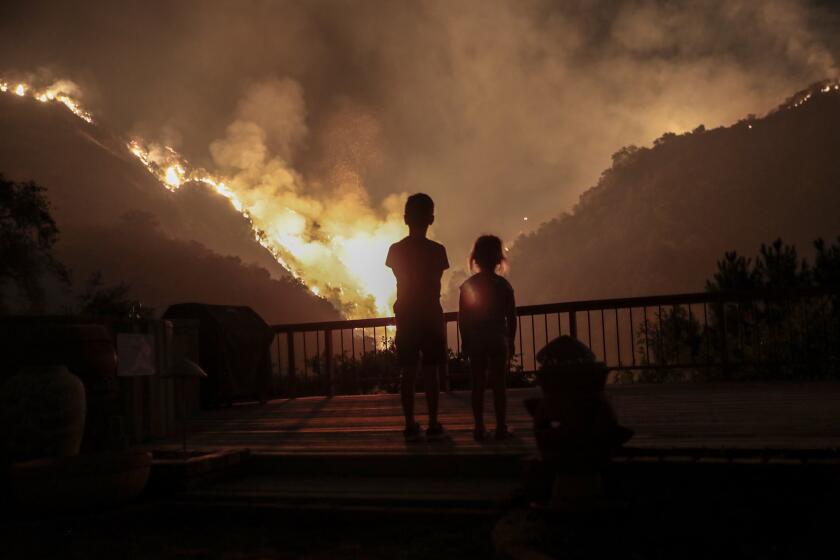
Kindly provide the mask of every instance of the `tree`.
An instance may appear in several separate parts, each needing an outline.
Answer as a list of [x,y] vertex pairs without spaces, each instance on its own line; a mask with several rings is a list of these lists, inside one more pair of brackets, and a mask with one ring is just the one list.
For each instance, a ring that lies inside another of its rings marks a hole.
[[[39,309],[43,303],[43,292],[42,281],[45,274],[52,273],[65,284],[69,284],[69,276],[67,270],[53,255],[53,248],[59,236],[59,230],[51,215],[45,189],[33,182],[16,182],[7,180],[0,174],[0,289],[5,284],[11,282],[20,294],[24,296],[33,309]],[[0,312],[4,309],[2,292],[0,292]]]
[[153,316],[154,310],[143,306],[139,301],[130,298],[130,286],[124,282],[111,286],[106,286],[101,272],[97,271],[91,275],[84,291],[79,298],[81,316],[139,319]]
[[717,271],[706,283],[707,292],[740,291],[756,289],[760,282],[758,276],[752,265],[752,260],[739,255],[734,251],[729,251],[724,253],[724,258],[717,261]]
[[[840,307],[836,293],[821,297],[786,297],[711,306],[710,343],[720,342],[727,345],[730,360],[744,364],[759,364],[754,371],[742,371],[741,375],[754,375],[766,379],[771,378],[836,377],[840,370],[836,347],[836,338],[840,324]],[[757,289],[782,290],[812,287],[837,288],[840,284],[840,241],[829,246],[821,239],[815,240],[816,257],[813,266],[799,256],[795,247],[777,239],[770,244],[762,244],[754,261],[728,251],[718,263],[718,270],[706,284],[709,292],[748,291]]]
[[[645,365],[668,366],[684,366],[698,363],[703,359],[702,354],[706,333],[696,317],[690,312],[690,306],[677,305],[664,309],[660,308],[652,319],[646,318],[636,327],[637,355],[641,356],[641,362]],[[660,369],[641,371],[635,380],[643,382],[661,382],[671,380],[680,380],[686,378],[681,373]]]
[[816,285],[822,287],[840,287],[840,237],[838,237],[835,244],[827,246],[822,238],[818,239],[814,242],[816,253],[815,262],[813,270],[813,280]]
[[779,237],[771,245],[762,244],[755,265],[754,272],[758,279],[761,287],[773,289],[795,288],[808,286],[811,282],[809,265],[804,259],[800,261],[795,247],[791,245],[785,245]]

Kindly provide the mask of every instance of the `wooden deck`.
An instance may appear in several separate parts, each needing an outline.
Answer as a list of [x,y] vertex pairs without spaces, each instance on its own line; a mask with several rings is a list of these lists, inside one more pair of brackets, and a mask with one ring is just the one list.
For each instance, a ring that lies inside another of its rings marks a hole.
[[[461,455],[490,454],[519,455],[535,451],[530,419],[522,405],[523,398],[540,394],[538,389],[512,389],[508,391],[510,425],[517,437],[509,441],[478,444],[472,440],[472,422],[468,392],[458,391],[441,395],[441,420],[450,436],[443,442],[406,444],[401,434],[403,419],[398,395],[371,395],[303,398],[292,400],[276,400],[264,405],[242,404],[229,408],[201,413],[190,420],[190,448],[249,448],[255,453],[286,454],[333,454]],[[629,444],[637,448],[670,449],[676,448],[840,450],[840,383],[810,383],[806,384],[681,384],[609,386],[608,392],[622,423],[637,433]],[[418,421],[425,425],[425,404],[423,395],[417,394]],[[488,394],[486,413],[488,427],[493,428],[492,409]],[[157,448],[177,445],[172,440],[151,446]]]

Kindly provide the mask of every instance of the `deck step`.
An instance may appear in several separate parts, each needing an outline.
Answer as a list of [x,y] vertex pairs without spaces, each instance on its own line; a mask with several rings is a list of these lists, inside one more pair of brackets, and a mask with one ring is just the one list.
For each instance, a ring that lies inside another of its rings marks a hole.
[[[308,513],[434,514],[473,515],[496,515],[517,502],[549,495],[553,475],[531,457],[505,455],[377,454],[257,454],[250,455],[238,477],[191,489],[166,498],[174,505],[203,508],[208,507],[279,510],[294,515]],[[629,448],[612,462],[603,472],[610,494],[626,499],[678,492],[699,496],[724,489],[755,487],[763,492],[776,488],[800,488],[803,495],[819,494],[819,488],[840,488],[840,458],[819,452],[808,458],[801,457],[731,456],[701,453],[684,454],[666,450],[645,450]]]
[[421,477],[405,476],[296,474],[281,477],[274,475],[254,475],[181,494],[174,500],[182,505],[328,511],[346,510],[389,512],[439,512],[483,514],[493,514],[503,511],[516,496],[520,486],[519,479],[504,477]]
[[[525,467],[522,463],[537,456],[525,450],[503,453],[453,453],[427,446],[418,448],[411,453],[254,453],[249,458],[248,472],[265,475],[369,475],[386,476],[401,475],[417,477],[466,476],[493,477],[520,477]],[[840,449],[785,449],[777,448],[751,449],[672,447],[668,448],[648,448],[628,446],[617,451],[615,463],[639,463],[662,462],[668,463],[717,462],[740,464],[815,464],[828,463],[837,464],[840,459]]]
[[475,476],[480,477],[519,477],[522,472],[522,461],[531,454],[525,452],[505,454],[450,454],[419,451],[411,454],[399,453],[345,453],[341,454],[319,453],[302,454],[256,453],[251,456],[248,472],[264,475],[329,475],[388,476],[399,475],[417,477]]

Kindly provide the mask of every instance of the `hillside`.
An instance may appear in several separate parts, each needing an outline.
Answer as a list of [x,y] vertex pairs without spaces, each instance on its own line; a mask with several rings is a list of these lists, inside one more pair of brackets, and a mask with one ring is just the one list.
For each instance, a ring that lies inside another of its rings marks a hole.
[[511,251],[511,278],[521,304],[582,299],[633,296],[701,290],[724,251],[734,249],[746,255],[754,255],[759,245],[779,237],[799,247],[802,255],[809,255],[812,241],[818,237],[835,238],[840,232],[840,88],[821,84],[799,93],[763,118],[749,117],[731,126],[706,131],[702,126],[685,135],[665,134],[649,148],[627,147],[613,155],[613,165],[604,172],[596,185],[584,193],[573,211],[541,226],[535,233],[518,238]]
[[251,305],[268,320],[274,322],[336,319],[339,315],[331,306],[298,284],[255,241],[249,226],[227,201],[201,187],[188,184],[174,193],[163,188],[127,150],[123,141],[108,132],[107,125],[89,125],[56,104],[41,105],[28,99],[4,94],[0,100],[0,171],[9,179],[19,181],[32,180],[46,187],[53,213],[61,232],[56,254],[70,268],[76,289],[80,290],[92,271],[100,270],[109,285],[124,281],[132,285],[131,295],[162,312],[168,304],[184,300]]
[[59,259],[73,265],[74,276],[82,281],[98,270],[102,270],[107,284],[124,281],[130,285],[132,294],[160,313],[170,304],[180,302],[197,302],[251,306],[271,325],[277,323],[333,320],[340,317],[329,303],[314,296],[304,287],[288,279],[272,278],[264,268],[242,262],[239,257],[221,255],[194,241],[169,238],[157,225],[152,214],[135,213],[126,216],[114,226],[94,226],[73,228],[64,234],[59,250]]

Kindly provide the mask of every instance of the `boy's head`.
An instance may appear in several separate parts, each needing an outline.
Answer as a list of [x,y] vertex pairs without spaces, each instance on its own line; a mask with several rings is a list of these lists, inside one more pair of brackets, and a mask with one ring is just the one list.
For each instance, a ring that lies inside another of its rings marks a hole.
[[408,197],[405,204],[404,219],[406,224],[410,227],[429,227],[434,221],[434,203],[431,197],[424,193],[417,193]]

